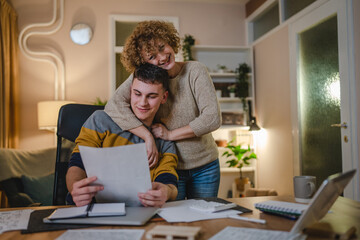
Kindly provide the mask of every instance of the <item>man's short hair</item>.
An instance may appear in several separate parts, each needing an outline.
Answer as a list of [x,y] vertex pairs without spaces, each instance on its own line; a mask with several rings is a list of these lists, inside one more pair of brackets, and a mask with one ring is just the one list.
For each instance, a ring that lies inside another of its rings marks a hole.
[[162,84],[164,89],[167,91],[169,90],[169,76],[167,70],[163,69],[159,67],[149,63],[145,63],[136,68],[134,74],[134,78],[135,78],[145,83],[154,84]]

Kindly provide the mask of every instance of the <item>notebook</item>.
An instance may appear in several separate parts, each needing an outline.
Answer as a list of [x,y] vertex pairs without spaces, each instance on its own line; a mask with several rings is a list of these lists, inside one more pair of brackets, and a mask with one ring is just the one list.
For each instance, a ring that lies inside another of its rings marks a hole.
[[143,225],[153,216],[157,213],[158,208],[146,207],[125,207],[126,215],[120,216],[112,216],[90,217],[82,217],[62,219],[56,219],[52,220],[47,217],[43,219],[43,223],[50,223],[73,224],[84,224],[107,225]]
[[297,219],[302,213],[304,211],[307,209],[308,205],[304,204],[294,203],[290,202],[278,201],[269,200],[269,201],[260,202],[255,204],[255,208],[256,208],[264,212],[273,214],[283,216],[290,219]]
[[106,216],[117,216],[124,215],[126,214],[125,207],[125,203],[94,203],[81,207],[59,208],[54,211],[49,217],[48,215],[48,219],[52,220],[57,219],[61,219],[81,217],[85,217]]

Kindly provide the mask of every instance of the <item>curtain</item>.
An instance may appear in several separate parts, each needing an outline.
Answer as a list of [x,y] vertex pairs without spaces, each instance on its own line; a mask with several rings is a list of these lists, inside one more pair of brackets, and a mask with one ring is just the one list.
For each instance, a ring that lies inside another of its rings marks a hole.
[[18,65],[18,39],[17,18],[17,14],[11,5],[5,0],[0,0],[1,3],[0,8],[0,83],[0,148],[18,148],[19,130],[19,125],[18,108],[19,104],[18,89],[19,76]]

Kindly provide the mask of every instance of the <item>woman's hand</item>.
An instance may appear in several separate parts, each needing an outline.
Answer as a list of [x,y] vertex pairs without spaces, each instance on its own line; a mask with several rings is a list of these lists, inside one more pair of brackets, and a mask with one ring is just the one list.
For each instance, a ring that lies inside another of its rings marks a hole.
[[147,154],[148,158],[149,166],[151,168],[155,166],[157,164],[159,155],[158,152],[154,138],[152,136],[148,138],[147,138],[144,140],[146,145]]
[[85,178],[74,183],[73,186],[71,193],[73,200],[75,203],[77,207],[84,206],[90,203],[91,203],[92,199],[96,194],[99,191],[103,190],[105,188],[101,185],[94,185],[90,186],[90,184],[97,180],[97,176],[94,176],[89,178]]
[[170,137],[170,131],[162,124],[156,123],[157,124],[153,124],[151,127],[152,130],[151,130],[153,134],[156,138],[160,138],[166,140],[171,140]]
[[141,203],[146,207],[160,207],[168,200],[169,192],[169,187],[166,185],[162,183],[158,182],[152,182],[152,189],[147,191],[146,193],[138,193],[138,196]]

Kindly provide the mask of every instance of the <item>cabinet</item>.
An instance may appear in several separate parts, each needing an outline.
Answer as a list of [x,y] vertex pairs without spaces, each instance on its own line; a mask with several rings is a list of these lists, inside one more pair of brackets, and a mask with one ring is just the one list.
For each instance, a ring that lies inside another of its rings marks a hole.
[[[249,144],[254,150],[253,137],[246,124],[246,115],[243,109],[242,102],[237,96],[231,98],[228,87],[236,83],[237,77],[236,69],[241,64],[246,63],[253,69],[252,47],[242,46],[221,46],[197,45],[192,48],[192,54],[195,60],[205,64],[214,83],[215,89],[221,92],[221,96],[218,95],[223,120],[223,124],[221,128],[212,133],[215,140],[229,142],[236,136],[236,144],[241,144],[246,148]],[[227,150],[223,147],[219,147],[219,155],[221,174],[219,193],[218,197],[231,197],[232,185],[234,179],[239,177],[239,169],[235,168],[229,168],[226,163],[227,159],[221,155]],[[253,160],[250,166],[243,167],[243,174],[249,177],[254,187],[256,185],[256,168],[257,160]],[[246,100],[251,100],[252,106],[254,110],[254,93],[253,74],[249,74],[249,98]],[[220,66],[226,66],[225,70],[220,69]]]
[[[237,80],[236,68],[241,64],[245,63],[250,66],[251,71],[253,68],[253,55],[251,47],[243,46],[226,46],[204,45],[197,45],[192,48],[192,55],[196,60],[205,64],[214,83],[215,88],[219,94],[218,93],[218,98],[223,116],[223,125],[246,125],[246,115],[244,114],[242,102],[237,96],[231,98],[230,95],[229,86],[235,84]],[[253,74],[249,73],[249,96],[247,100],[251,100],[252,108],[254,110],[254,85]],[[219,67],[224,65],[225,69]]]

